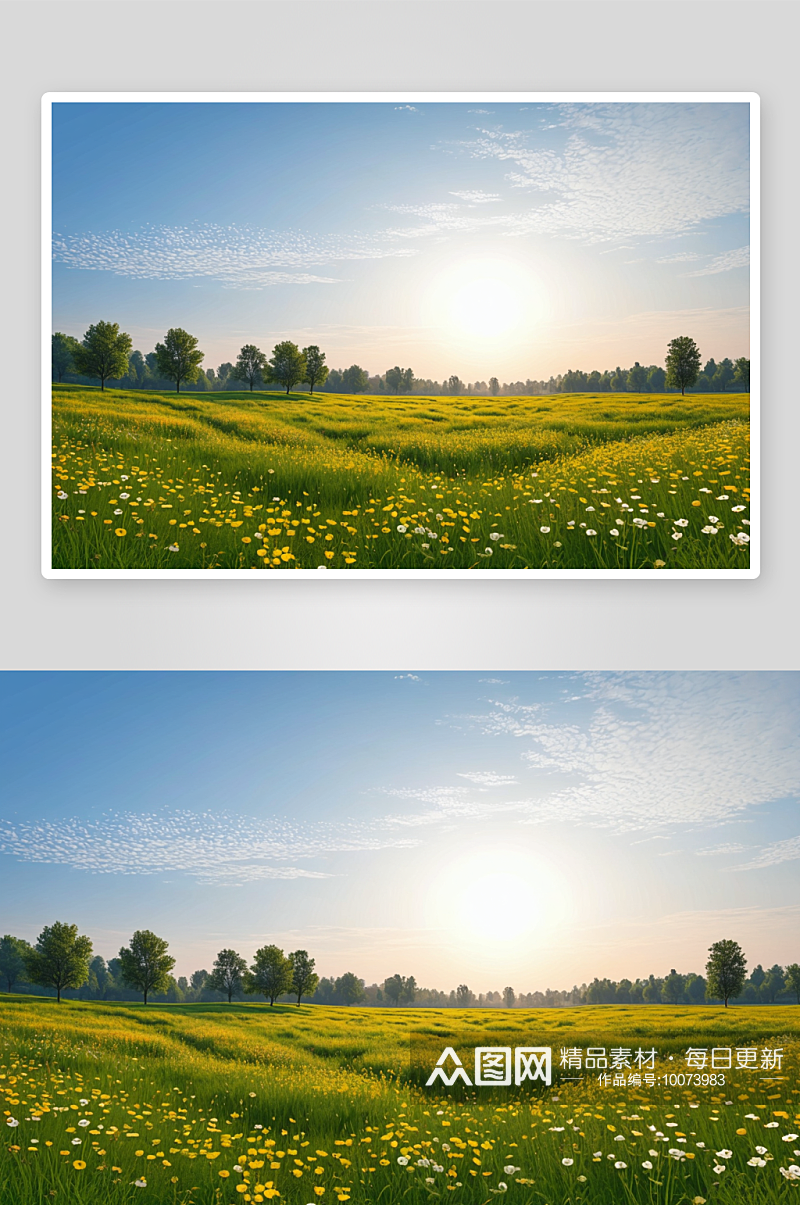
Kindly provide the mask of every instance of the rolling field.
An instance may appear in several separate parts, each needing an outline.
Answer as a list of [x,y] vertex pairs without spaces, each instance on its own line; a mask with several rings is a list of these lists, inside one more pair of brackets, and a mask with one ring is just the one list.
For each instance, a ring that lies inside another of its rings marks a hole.
[[163,394],[65,386],[53,386],[53,568],[95,569],[460,569],[746,569],[749,565],[749,395],[564,395],[511,398],[444,397],[440,398],[255,393]]
[[[485,1205],[501,1195],[520,1205],[609,1205],[624,1202],[671,1205],[709,1201],[733,1205],[798,1201],[800,1181],[790,1169],[800,1162],[799,1008],[632,1007],[614,1006],[543,1010],[336,1009],[317,1006],[203,1005],[151,1006],[66,1002],[0,994],[0,1112],[5,1114],[0,1159],[0,1201],[21,1205],[57,1201],[77,1205],[139,1201],[188,1205],[227,1205],[276,1199],[298,1205],[445,1200]],[[685,1070],[685,1047],[763,1046],[784,1051],[781,1070],[728,1072],[725,1085],[600,1086],[594,1074],[581,1083],[554,1083],[553,1088],[425,1088],[426,1069],[413,1066],[408,1055],[411,1032],[437,1052],[456,1038],[458,1046],[551,1044],[556,1068],[561,1048],[599,1046],[657,1047],[656,1074]]]

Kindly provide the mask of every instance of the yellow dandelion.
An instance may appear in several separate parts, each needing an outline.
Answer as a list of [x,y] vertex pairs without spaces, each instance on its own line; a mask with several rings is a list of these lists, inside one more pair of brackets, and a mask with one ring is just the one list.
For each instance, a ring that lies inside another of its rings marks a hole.
[[82,1170],[85,1169],[86,1165],[85,1161],[79,1159],[73,1161],[73,1167],[78,1170]]

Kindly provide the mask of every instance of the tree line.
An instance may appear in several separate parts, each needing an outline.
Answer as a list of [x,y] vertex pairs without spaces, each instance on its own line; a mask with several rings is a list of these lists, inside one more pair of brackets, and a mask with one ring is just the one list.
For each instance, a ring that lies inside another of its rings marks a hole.
[[33,988],[78,999],[117,1000],[138,999],[177,1003],[241,999],[247,995],[262,995],[272,1004],[280,1000],[305,998],[320,1005],[393,1007],[520,1008],[565,1007],[586,1004],[697,1004],[735,999],[749,1005],[800,1004],[800,964],[774,965],[765,971],[760,963],[746,977],[746,958],[737,942],[719,941],[710,947],[705,976],[692,972],[623,980],[597,979],[566,991],[518,993],[512,987],[476,994],[465,983],[448,992],[418,986],[414,977],[396,974],[369,986],[353,972],[320,979],[315,970],[315,960],[303,949],[286,954],[274,943],[257,949],[250,963],[230,947],[219,951],[210,971],[201,968],[188,977],[171,975],[175,964],[166,940],[147,930],[137,930],[117,958],[106,960],[94,954],[91,939],[78,933],[77,925],[57,922],[43,929],[35,944],[8,934],[0,938],[0,984],[6,990],[28,992]]
[[315,389],[343,393],[506,396],[585,392],[635,393],[750,391],[750,362],[747,358],[708,360],[704,367],[696,343],[686,335],[670,341],[664,367],[634,364],[633,368],[586,372],[572,369],[550,380],[501,383],[494,375],[487,381],[463,382],[456,373],[442,381],[417,377],[412,368],[396,366],[374,376],[357,364],[345,369],[328,369],[325,353],[315,344],[302,348],[287,339],[275,345],[270,356],[254,344],[243,345],[236,360],[203,370],[204,353],[198,347],[199,340],[181,328],[171,328],[150,354],[132,349],[132,338],[115,323],[101,321],[89,327],[82,341],[58,331],[51,336],[52,379],[82,383],[100,382],[101,391],[112,380],[118,388],[155,390],[191,384],[195,391],[231,390],[244,385],[252,391],[275,383],[288,392],[303,385],[313,395]]

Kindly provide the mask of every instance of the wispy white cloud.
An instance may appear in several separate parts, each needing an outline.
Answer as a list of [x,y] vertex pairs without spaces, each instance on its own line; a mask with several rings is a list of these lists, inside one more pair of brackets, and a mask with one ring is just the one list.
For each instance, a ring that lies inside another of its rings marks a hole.
[[750,266],[750,246],[745,246],[740,248],[728,251],[717,256],[706,265],[688,274],[689,276],[696,277],[720,273],[741,267]]
[[400,680],[405,679],[415,681],[417,682],[422,681],[421,677],[415,674],[411,673],[406,673],[404,674],[395,675],[395,680]]
[[480,190],[464,190],[462,191],[453,191],[449,194],[454,196],[470,204],[485,204],[500,201],[500,195],[496,193],[487,193]]
[[694,851],[697,856],[718,856],[742,852],[748,847],[740,843],[728,842],[711,847],[699,849]]
[[384,237],[362,235],[318,237],[301,231],[277,231],[261,228],[196,223],[185,227],[151,226],[132,232],[111,231],[53,236],[53,259],[69,268],[111,272],[116,275],[142,279],[184,279],[208,278],[229,287],[258,289],[281,284],[336,284],[338,279],[298,270],[317,265],[412,255],[414,250],[394,245]]
[[[543,797],[522,807],[528,822],[561,819],[632,830],[668,825],[693,826],[722,823],[752,807],[800,794],[800,741],[796,721],[798,701],[793,679],[777,674],[647,674],[637,675],[585,675],[582,706],[591,708],[586,723],[552,722],[538,705],[495,702],[489,714],[471,719],[486,735],[510,735],[530,743],[522,756],[531,768],[569,779],[561,784],[553,783]],[[798,856],[786,842],[770,855],[777,860]]]
[[497,678],[481,678],[478,682],[495,685],[493,684],[506,685],[510,683],[506,680],[504,680]]
[[395,111],[402,111],[419,112],[420,110],[416,107],[407,103],[402,105],[394,106]]
[[662,264],[690,262],[695,261],[701,258],[700,253],[687,251],[657,258],[656,262]]
[[542,203],[516,216],[513,233],[543,232],[595,242],[634,236],[668,236],[690,231],[702,222],[749,211],[749,152],[747,123],[741,119],[742,105],[649,104],[563,105],[555,107],[556,124],[568,136],[562,153],[533,144],[529,131],[481,130],[477,138],[457,144],[470,156],[509,164],[507,178],[513,187],[542,195]]
[[777,865],[784,862],[800,859],[800,835],[770,844],[762,848],[756,856],[749,861],[733,868],[739,870],[761,869],[765,867]]
[[0,821],[0,851],[22,862],[57,864],[96,874],[149,875],[180,872],[203,883],[232,884],[269,879],[328,878],[331,873],[296,865],[298,861],[323,857],[335,853],[364,851],[417,844],[412,839],[399,837],[392,826],[344,821],[336,825],[321,824],[297,825],[275,819],[263,820],[229,814],[166,810],[156,813],[113,813],[88,822],[68,817],[53,823],[46,821],[19,822]]
[[513,785],[518,783],[517,776],[501,774],[489,771],[485,772],[461,772],[457,775],[479,786],[485,787]]

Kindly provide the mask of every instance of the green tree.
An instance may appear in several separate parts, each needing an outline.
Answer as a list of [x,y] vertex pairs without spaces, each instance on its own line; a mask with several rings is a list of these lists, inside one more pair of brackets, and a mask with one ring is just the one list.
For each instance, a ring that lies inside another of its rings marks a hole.
[[685,984],[685,994],[690,1004],[699,1005],[704,1002],[706,990],[706,982],[702,975],[690,974],[686,977]]
[[237,952],[231,949],[224,949],[219,952],[213,965],[211,974],[205,977],[200,986],[226,994],[230,1005],[232,999],[232,995],[242,993],[244,985],[244,977],[247,971],[247,962]]
[[129,986],[143,993],[143,1001],[146,1006],[149,992],[159,993],[166,992],[169,988],[170,975],[176,960],[167,954],[168,942],[148,930],[134,931],[129,947],[120,948],[119,955],[122,981]]
[[678,974],[674,968],[673,968],[665,979],[662,988],[662,998],[665,1004],[679,1004],[684,991],[684,977]]
[[272,357],[269,361],[267,367],[267,380],[286,386],[287,395],[294,386],[305,379],[306,369],[305,357],[296,344],[290,341],[284,341],[277,344],[273,349]]
[[513,987],[508,986],[503,989],[503,999],[505,1007],[511,1008],[515,1005],[516,995]]
[[246,345],[241,348],[235,365],[230,373],[231,379],[248,383],[251,392],[256,381],[261,382],[262,378],[267,366],[267,356],[254,345]]
[[309,390],[312,395],[316,384],[323,386],[328,377],[329,370],[325,363],[326,356],[317,345],[310,345],[302,350],[302,354],[305,359],[306,366],[305,373],[305,379],[309,386]]
[[200,366],[205,354],[197,349],[198,339],[181,328],[169,328],[163,343],[157,343],[155,349],[158,371],[166,378],[176,382],[176,391],[179,392],[181,381],[195,382],[200,374]]
[[472,1006],[475,1001],[474,993],[469,988],[467,984],[460,984],[456,990],[456,1003],[458,1007],[464,1008]]
[[648,374],[646,369],[636,362],[633,367],[628,371],[626,383],[627,391],[631,392],[640,393],[646,390]]
[[496,376],[492,376],[489,381],[489,389],[492,396],[497,396],[500,387],[498,379]]
[[622,392],[627,390],[627,374],[618,365],[615,371],[610,378],[611,390],[614,392]]
[[701,361],[700,352],[694,340],[687,336],[674,338],[668,345],[668,351],[666,359],[667,374],[666,379],[667,386],[681,389],[681,394],[685,395],[685,389],[694,385],[699,377]]
[[800,1005],[800,964],[795,963],[787,966],[786,971],[786,987],[795,993],[797,1002]]
[[396,394],[398,393],[403,381],[403,371],[398,365],[386,371],[385,377],[386,383]]
[[81,343],[77,344],[73,352],[73,358],[77,372],[83,375],[100,379],[103,391],[106,379],[119,379],[128,372],[128,358],[132,349],[132,339],[127,333],[119,331],[119,324],[101,321],[88,328]]
[[217,372],[217,378],[222,389],[227,387],[227,382],[233,371],[233,365],[229,362],[225,362],[218,367]]
[[73,337],[59,332],[52,334],[51,343],[52,373],[60,383],[64,374],[75,370],[76,355],[79,345],[78,340]]
[[297,1001],[298,1007],[303,995],[313,995],[319,982],[319,976],[314,972],[315,962],[304,949],[289,953],[288,957],[292,970],[291,991],[297,994]]
[[463,390],[463,384],[459,377],[454,374],[449,377],[447,383],[447,392],[452,395],[460,395]]
[[352,365],[341,374],[341,383],[343,391],[349,393],[365,393],[369,385],[369,378],[368,374],[364,369],[357,365]]
[[335,997],[338,1003],[349,1006],[355,1005],[364,999],[364,982],[352,972],[347,972],[335,980]]
[[731,940],[722,940],[713,944],[709,949],[710,956],[706,965],[707,979],[706,996],[711,999],[722,999],[726,1008],[730,998],[735,998],[740,995],[745,981],[746,959],[739,944]]
[[750,360],[741,356],[734,363],[734,380],[741,385],[743,391],[750,392]]
[[777,996],[785,987],[785,979],[783,968],[779,965],[775,964],[768,971],[761,986],[761,994],[770,1004],[774,1003]]
[[26,969],[28,977],[35,984],[56,989],[59,1003],[63,989],[78,988],[88,979],[90,958],[92,953],[92,942],[88,937],[78,934],[78,926],[56,921],[52,926],[45,926],[38,938],[36,944],[26,956]]
[[657,366],[649,370],[647,378],[647,386],[649,392],[664,392],[666,380],[665,370]]
[[147,366],[144,357],[140,351],[134,350],[129,358],[128,370],[127,375],[133,387],[142,387],[146,379],[147,373]]
[[293,968],[289,959],[285,957],[283,951],[273,944],[257,950],[248,976],[245,982],[245,990],[251,994],[263,994],[273,1007],[275,999],[287,992],[291,989]]
[[7,934],[0,939],[0,979],[5,982],[7,991],[12,993],[15,982],[23,982],[26,978],[26,964],[32,949],[29,943],[23,939]]
[[386,978],[383,989],[386,995],[395,1005],[399,1005],[403,993],[404,977],[398,974]]
[[414,382],[414,374],[412,368],[402,369],[398,365],[386,371],[385,377],[386,384],[393,389],[396,394],[400,392],[410,392]]
[[199,998],[209,978],[209,972],[204,969],[198,969],[191,974],[190,981],[191,990],[195,993],[196,998]]

